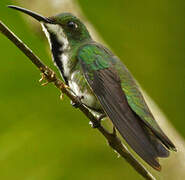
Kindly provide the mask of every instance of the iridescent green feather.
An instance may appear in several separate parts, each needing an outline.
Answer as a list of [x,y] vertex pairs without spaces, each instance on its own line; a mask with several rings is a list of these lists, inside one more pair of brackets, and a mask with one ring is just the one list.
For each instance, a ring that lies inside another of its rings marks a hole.
[[79,54],[78,52],[79,59],[83,60],[83,64],[84,63],[89,66],[88,67],[88,73],[92,75],[91,71],[95,71],[107,68],[111,66],[114,66],[118,73],[121,80],[121,85],[124,92],[126,96],[128,103],[133,111],[145,122],[160,134],[164,134],[163,133],[154,118],[145,102],[144,98],[139,90],[137,85],[135,81],[126,67],[121,63],[119,59],[106,49],[101,47],[96,46],[98,45],[89,44],[80,49]]
[[149,123],[154,129],[160,133],[161,133],[161,129],[160,128],[156,122],[145,101],[138,87],[136,82],[132,77],[130,73],[126,67],[122,64],[118,62],[117,62],[115,66],[115,67],[117,70],[121,79],[121,84],[123,91],[124,91],[128,102],[133,111],[143,120]]
[[83,60],[86,65],[88,65],[89,71],[94,71],[107,68],[110,67],[110,63],[109,61],[110,57],[109,55],[105,53],[106,52],[102,50],[97,47],[98,46],[93,45],[89,44],[91,45],[87,45],[82,48],[79,52],[79,58]]

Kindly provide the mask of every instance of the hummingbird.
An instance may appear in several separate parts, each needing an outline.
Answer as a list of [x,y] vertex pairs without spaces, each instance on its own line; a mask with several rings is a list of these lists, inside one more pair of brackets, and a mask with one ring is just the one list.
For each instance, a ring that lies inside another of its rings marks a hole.
[[111,121],[113,125],[128,144],[143,160],[156,170],[161,171],[161,166],[158,158],[163,158],[168,157],[170,153],[169,150],[176,151],[176,147],[166,135],[159,126],[147,105],[137,83],[129,71],[119,58],[112,53],[108,48],[94,41],[86,27],[79,18],[70,13],[62,13],[58,15],[50,17],[46,17],[21,7],[10,5],[9,7],[18,10],[31,16],[41,23],[43,30],[47,37],[49,42],[53,60],[65,82],[87,108],[100,115],[100,120],[104,117],[108,117]]

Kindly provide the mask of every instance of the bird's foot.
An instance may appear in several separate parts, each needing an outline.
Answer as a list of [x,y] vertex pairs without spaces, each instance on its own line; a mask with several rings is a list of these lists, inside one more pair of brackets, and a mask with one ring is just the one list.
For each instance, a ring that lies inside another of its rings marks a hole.
[[76,102],[71,101],[71,105],[75,108],[79,108],[83,103],[81,101],[84,97],[85,96],[77,97],[79,96],[75,97],[79,100]]
[[64,100],[63,99],[64,96],[62,92],[60,95],[60,100]]
[[[65,84],[63,84],[63,87],[69,90],[70,91],[71,90],[69,86]],[[60,100],[63,100],[64,95],[62,91],[60,95]]]
[[101,120],[106,117],[106,114],[101,114],[97,120],[96,122],[92,122],[91,120],[91,124],[92,128],[97,128],[101,126]]
[[39,80],[40,84],[41,82],[45,81],[47,82],[42,83],[41,86],[45,86],[50,83],[55,81],[56,80],[56,76],[54,72],[47,68],[46,68],[42,74],[41,72],[41,79]]

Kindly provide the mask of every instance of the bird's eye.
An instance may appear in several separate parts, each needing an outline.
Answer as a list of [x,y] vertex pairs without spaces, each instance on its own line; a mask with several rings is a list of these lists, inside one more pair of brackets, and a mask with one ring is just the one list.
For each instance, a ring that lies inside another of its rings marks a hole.
[[71,21],[70,20],[67,24],[68,27],[72,29],[76,29],[78,26],[75,22]]

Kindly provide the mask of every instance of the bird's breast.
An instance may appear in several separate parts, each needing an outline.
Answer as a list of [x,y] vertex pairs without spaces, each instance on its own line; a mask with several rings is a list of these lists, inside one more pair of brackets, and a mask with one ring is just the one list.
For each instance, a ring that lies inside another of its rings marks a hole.
[[94,109],[95,110],[100,111],[101,107],[99,102],[90,88],[85,78],[80,70],[77,70],[72,73],[68,82],[69,84],[69,86],[75,94],[76,95],[83,98],[81,100],[83,104],[84,104],[90,108]]

